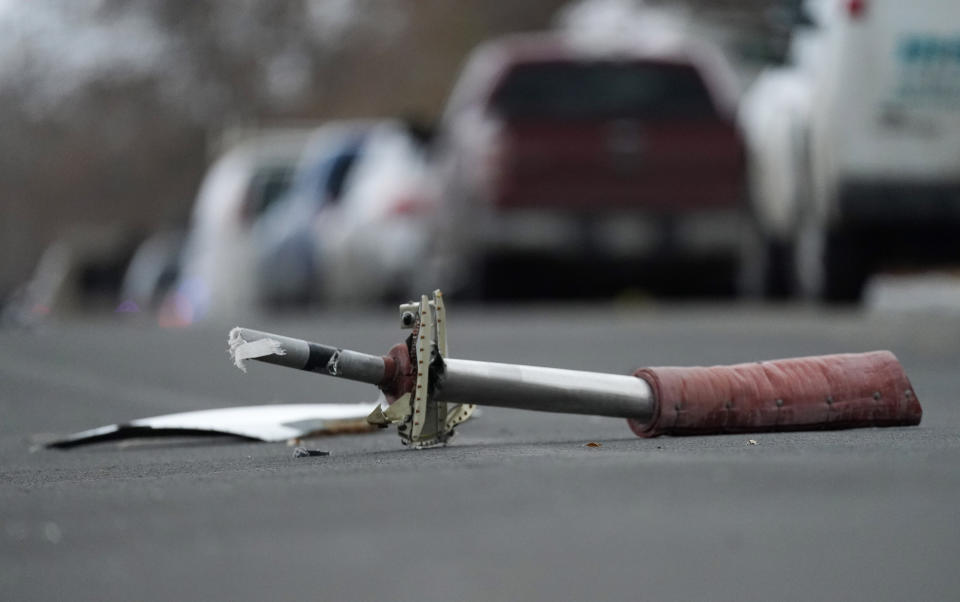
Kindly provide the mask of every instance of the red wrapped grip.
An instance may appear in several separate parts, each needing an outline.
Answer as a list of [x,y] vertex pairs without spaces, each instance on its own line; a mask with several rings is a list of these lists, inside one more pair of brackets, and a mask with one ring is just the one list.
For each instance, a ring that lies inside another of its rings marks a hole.
[[900,363],[890,351],[876,351],[862,354],[842,354],[778,360],[728,366],[643,368],[634,373],[651,385],[656,400],[653,418],[646,424],[628,420],[631,429],[641,437],[775,431],[836,429],[866,427],[917,425],[921,420],[922,408]]

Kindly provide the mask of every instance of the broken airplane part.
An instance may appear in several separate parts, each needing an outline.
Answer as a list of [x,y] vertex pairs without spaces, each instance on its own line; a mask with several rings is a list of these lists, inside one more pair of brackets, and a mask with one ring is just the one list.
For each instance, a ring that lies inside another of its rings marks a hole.
[[278,442],[318,435],[372,431],[376,429],[366,421],[367,415],[380,406],[379,402],[347,404],[278,404],[202,410],[143,418],[120,424],[109,425],[84,431],[47,443],[45,447],[62,449],[100,442],[145,437],[210,435],[215,436],[232,436],[257,441]]
[[448,356],[446,336],[447,322],[441,291],[435,291],[433,297],[400,306],[401,327],[412,330],[406,341],[396,345],[382,357],[246,328],[234,328],[229,335],[230,353],[236,365],[244,370],[244,361],[250,359],[377,385],[390,405],[385,409],[378,405],[367,420],[380,427],[396,424],[402,443],[417,448],[447,444],[457,425],[471,416],[475,404],[554,412],[624,417],[635,434],[644,437],[917,425],[923,412],[911,384],[897,358],[889,350],[784,359],[727,366],[639,368],[632,376],[456,359]]

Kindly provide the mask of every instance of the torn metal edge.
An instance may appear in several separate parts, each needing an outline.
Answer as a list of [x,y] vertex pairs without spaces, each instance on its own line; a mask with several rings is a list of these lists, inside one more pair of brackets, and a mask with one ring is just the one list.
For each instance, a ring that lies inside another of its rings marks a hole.
[[45,448],[63,449],[95,443],[144,437],[186,436],[231,436],[253,441],[278,442],[296,438],[304,438],[322,435],[368,432],[378,430],[366,420],[370,412],[382,405],[378,400],[370,403],[340,404],[274,404],[263,406],[245,406],[193,411],[142,418],[123,423],[103,426],[75,433],[43,444]]
[[158,428],[125,424],[111,425],[77,433],[43,445],[49,449],[68,449],[79,446],[103,442],[124,440],[142,437],[188,437],[196,436],[229,437],[252,441],[261,441],[255,437],[215,430],[209,430],[186,428]]
[[278,340],[267,338],[249,342],[242,338],[242,328],[236,327],[230,331],[228,341],[229,347],[228,351],[236,367],[246,374],[247,370],[244,363],[246,359],[253,359],[273,355],[286,355],[286,351]]

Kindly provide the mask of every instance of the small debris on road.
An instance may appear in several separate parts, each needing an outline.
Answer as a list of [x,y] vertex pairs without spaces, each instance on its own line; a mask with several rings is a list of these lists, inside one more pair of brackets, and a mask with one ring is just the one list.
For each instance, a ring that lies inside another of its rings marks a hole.
[[43,533],[44,537],[49,543],[58,544],[62,539],[62,533],[60,527],[54,522],[50,521],[45,523],[43,527]]
[[294,451],[293,456],[295,458],[315,456],[329,456],[331,452],[321,450],[309,449],[301,447],[297,447]]
[[589,442],[585,444],[585,447],[592,448],[597,448],[602,447],[602,444],[595,442]]
[[757,440],[751,439],[748,440],[748,445],[756,445],[758,444]]

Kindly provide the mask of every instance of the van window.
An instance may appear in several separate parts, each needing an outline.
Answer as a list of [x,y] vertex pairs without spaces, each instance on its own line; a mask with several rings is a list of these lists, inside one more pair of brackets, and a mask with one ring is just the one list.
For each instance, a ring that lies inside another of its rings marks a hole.
[[259,169],[254,175],[248,192],[247,209],[250,215],[257,216],[262,214],[269,207],[275,203],[288,189],[293,178],[293,166],[270,166]]
[[559,119],[628,118],[706,118],[716,116],[716,111],[708,91],[697,71],[690,66],[665,63],[635,62],[544,62],[517,65],[504,78],[492,95],[491,104],[493,110],[505,119],[530,118]]

